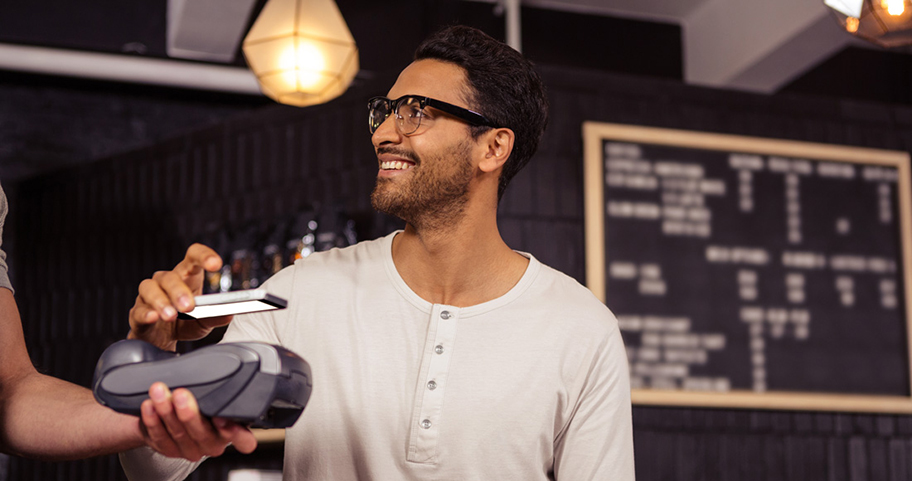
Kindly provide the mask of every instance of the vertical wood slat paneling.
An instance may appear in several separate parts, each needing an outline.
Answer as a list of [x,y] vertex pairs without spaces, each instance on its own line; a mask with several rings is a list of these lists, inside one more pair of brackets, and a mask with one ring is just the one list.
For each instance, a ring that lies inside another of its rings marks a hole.
[[845,481],[849,479],[847,456],[847,442],[844,438],[832,437],[827,440],[827,462],[828,470],[826,479],[829,481]]
[[884,480],[889,479],[889,456],[887,439],[878,437],[869,439],[867,443],[868,467],[868,473],[869,479],[876,480]]
[[902,439],[891,439],[888,441],[889,461],[889,471],[890,475],[888,479],[891,481],[897,481],[910,479],[910,468],[908,456],[910,449],[910,442]]

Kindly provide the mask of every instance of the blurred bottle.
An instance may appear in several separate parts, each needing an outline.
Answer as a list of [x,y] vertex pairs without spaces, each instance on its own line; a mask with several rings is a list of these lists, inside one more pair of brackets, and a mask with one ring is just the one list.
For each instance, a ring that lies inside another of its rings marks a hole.
[[282,244],[283,240],[287,238],[287,224],[284,222],[277,222],[268,229],[268,234],[265,239],[264,246],[262,250],[262,257],[261,268],[265,279],[279,272],[285,265]]
[[292,264],[297,260],[306,257],[315,252],[316,232],[318,225],[314,211],[309,209],[301,212],[296,215],[287,233],[289,237],[285,245],[286,249],[286,253],[285,257],[288,265]]
[[[201,243],[212,248],[221,256],[225,264],[221,270],[214,272],[206,272],[203,285],[203,294],[225,292],[230,288],[230,270],[225,258],[224,255],[227,250],[229,245],[228,234],[224,229],[216,231],[214,226],[200,241]],[[223,275],[227,272],[229,272],[227,279],[229,287],[223,288]]]

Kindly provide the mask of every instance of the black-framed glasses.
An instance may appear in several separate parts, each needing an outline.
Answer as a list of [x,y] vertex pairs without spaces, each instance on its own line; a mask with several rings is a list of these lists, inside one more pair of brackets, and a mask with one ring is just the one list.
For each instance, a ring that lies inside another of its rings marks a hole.
[[397,126],[403,135],[409,135],[417,131],[426,115],[423,110],[427,107],[432,107],[462,120],[472,125],[494,127],[497,126],[479,113],[445,102],[427,97],[411,95],[406,95],[393,100],[380,96],[371,98],[368,103],[369,115],[369,127],[372,135],[387,118],[394,113],[397,122]]

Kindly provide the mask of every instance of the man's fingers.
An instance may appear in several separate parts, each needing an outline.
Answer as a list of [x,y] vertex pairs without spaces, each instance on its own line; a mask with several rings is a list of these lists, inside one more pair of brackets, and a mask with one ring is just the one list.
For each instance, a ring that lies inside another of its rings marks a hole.
[[199,448],[194,441],[189,435],[186,428],[176,414],[173,403],[173,396],[165,385],[161,382],[152,384],[149,393],[154,409],[164,424],[171,438],[177,446],[180,451],[180,456],[195,462],[203,457]]
[[233,422],[216,417],[211,424],[201,413],[197,401],[189,390],[182,388],[176,389],[172,394],[164,383],[154,383],[149,390],[150,399],[145,401],[141,407],[141,417],[148,444],[161,453],[170,457],[181,457],[194,461],[200,460],[204,456],[218,456],[222,454],[229,443],[233,443],[237,450],[245,454],[253,451],[257,446],[257,441],[250,430]]
[[155,273],[152,279],[143,280],[140,284],[139,289],[139,296],[137,302],[153,309],[159,314],[161,320],[170,321],[176,320],[177,316],[177,311],[172,304],[168,295],[161,287],[157,279],[164,275],[165,271],[160,271]]
[[205,245],[199,244],[193,244],[188,249],[184,258],[172,271],[180,277],[193,293],[200,294],[202,290],[203,282],[203,275],[204,271],[216,271],[221,268],[222,263],[221,259],[215,251]]
[[153,280],[166,295],[170,305],[175,307],[181,312],[187,312],[193,309],[195,305],[193,297],[196,293],[185,283],[185,279],[178,274],[172,271],[159,271],[153,276]]
[[222,265],[222,261],[218,253],[209,247],[202,244],[197,243],[190,246],[187,251],[183,260],[175,267],[174,272],[186,278],[200,274],[203,270],[211,272],[217,271]]
[[221,438],[226,440],[231,443],[240,453],[248,454],[254,451],[257,446],[257,441],[253,433],[247,428],[222,418],[213,418],[213,424],[218,431]]
[[222,439],[209,422],[201,416],[197,402],[191,392],[185,389],[176,389],[173,394],[174,405],[178,419],[184,424],[190,437],[200,447],[202,454],[209,456],[218,456],[222,454],[228,442]]
[[150,446],[157,451],[162,454],[169,457],[178,457],[182,454],[175,443],[174,443],[154,408],[151,400],[146,400],[141,405],[141,420],[144,432]]
[[138,297],[136,305],[131,310],[130,314],[131,324],[138,326],[145,324],[152,324],[156,322],[161,318],[157,311],[145,304],[140,302],[141,298]]

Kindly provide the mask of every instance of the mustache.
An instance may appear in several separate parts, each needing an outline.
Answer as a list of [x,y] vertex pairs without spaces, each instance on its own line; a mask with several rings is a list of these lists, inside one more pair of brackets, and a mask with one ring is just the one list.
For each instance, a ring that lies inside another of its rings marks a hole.
[[394,155],[411,161],[416,164],[420,163],[420,159],[417,154],[411,151],[401,148],[389,146],[382,146],[378,147],[376,151],[377,155],[385,154]]

